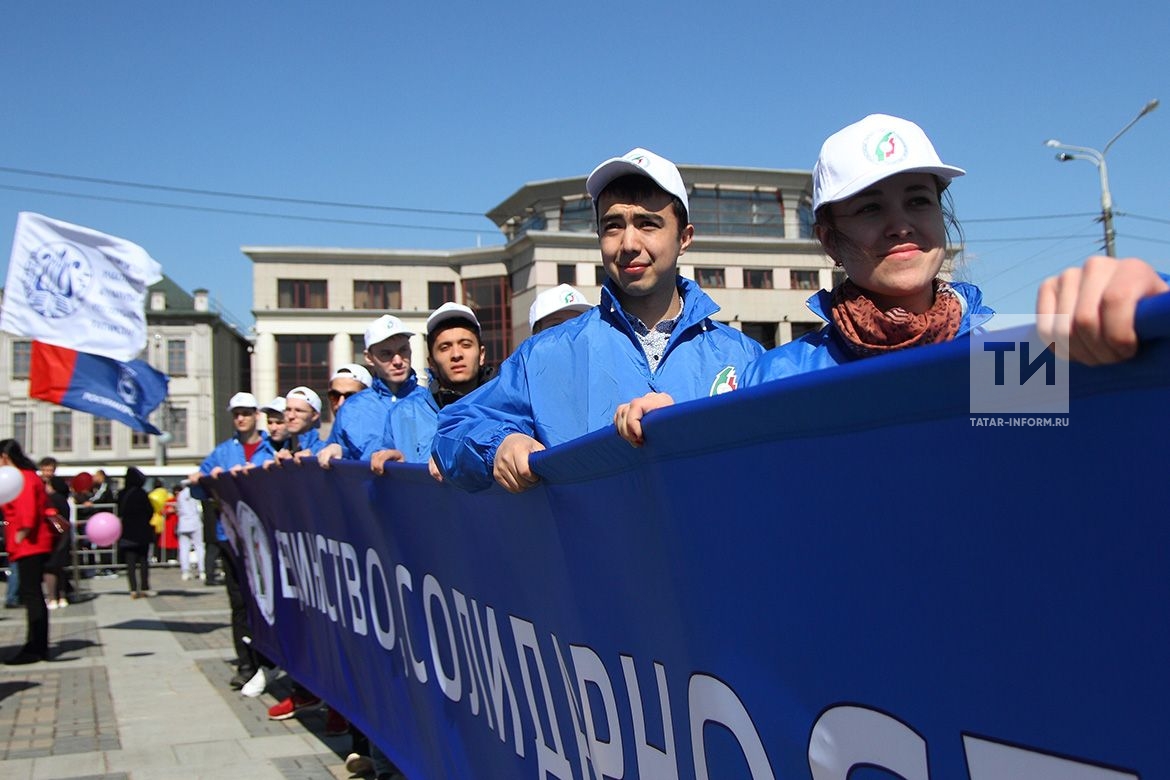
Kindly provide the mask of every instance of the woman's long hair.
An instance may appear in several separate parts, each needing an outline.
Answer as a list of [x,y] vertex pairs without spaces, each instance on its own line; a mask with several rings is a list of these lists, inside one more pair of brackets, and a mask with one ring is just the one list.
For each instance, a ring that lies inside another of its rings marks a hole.
[[18,469],[32,471],[36,472],[37,468],[35,464],[24,452],[19,442],[15,439],[8,439],[0,440],[0,453],[6,456]]

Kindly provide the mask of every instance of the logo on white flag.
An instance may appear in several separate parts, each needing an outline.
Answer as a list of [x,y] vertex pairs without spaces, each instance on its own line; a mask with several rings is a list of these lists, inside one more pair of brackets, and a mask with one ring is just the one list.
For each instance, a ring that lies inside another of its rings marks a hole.
[[146,345],[145,295],[147,286],[162,279],[161,266],[140,246],[121,238],[26,211],[18,214],[0,325],[0,329],[49,344],[126,362],[136,358]]
[[43,317],[54,319],[69,316],[77,310],[92,280],[93,274],[92,265],[81,248],[69,242],[54,242],[42,245],[33,252],[34,261],[27,266],[23,288],[29,305]]

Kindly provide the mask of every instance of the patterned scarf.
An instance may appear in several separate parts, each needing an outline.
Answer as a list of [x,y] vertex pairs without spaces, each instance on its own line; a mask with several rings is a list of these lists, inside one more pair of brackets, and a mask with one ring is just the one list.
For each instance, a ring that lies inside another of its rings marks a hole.
[[833,290],[832,297],[831,319],[848,350],[858,357],[867,357],[907,348],[951,341],[957,334],[962,318],[962,303],[948,284],[937,279],[933,281],[935,294],[934,302],[929,310],[921,314],[913,314],[898,306],[883,313],[867,296],[866,292],[848,279]]

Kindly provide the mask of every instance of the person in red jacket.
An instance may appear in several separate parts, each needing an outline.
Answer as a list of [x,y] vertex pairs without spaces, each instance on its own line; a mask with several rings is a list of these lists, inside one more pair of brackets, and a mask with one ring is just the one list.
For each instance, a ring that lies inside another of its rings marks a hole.
[[10,559],[16,562],[20,578],[20,597],[27,609],[27,640],[16,655],[5,661],[7,665],[27,664],[48,660],[48,612],[42,590],[44,566],[53,547],[54,537],[45,518],[47,493],[34,463],[29,459],[15,439],[5,439],[0,442],[0,465],[13,466],[20,470],[24,479],[23,491],[13,500],[2,507],[5,521],[6,544]]

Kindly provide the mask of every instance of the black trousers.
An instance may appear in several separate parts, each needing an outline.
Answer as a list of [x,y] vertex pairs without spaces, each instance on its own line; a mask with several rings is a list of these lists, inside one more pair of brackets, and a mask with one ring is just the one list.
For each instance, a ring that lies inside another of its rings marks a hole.
[[16,560],[20,581],[20,596],[26,607],[27,619],[27,636],[23,652],[48,657],[48,634],[49,624],[48,612],[42,588],[44,565],[48,558],[48,553],[25,556]]
[[[129,588],[132,593],[140,590],[145,591],[150,589],[149,582],[149,545],[123,543],[121,549],[127,569]],[[141,574],[141,588],[139,588],[138,575]]]
[[228,548],[229,542],[217,542],[223,560],[225,575],[224,581],[229,601],[233,642],[241,671],[255,671],[258,663],[250,644],[250,631],[247,621],[247,611],[244,593],[242,589],[246,584],[242,585],[236,561]]

